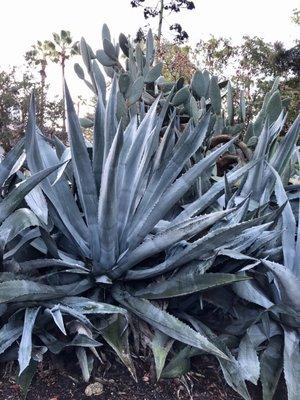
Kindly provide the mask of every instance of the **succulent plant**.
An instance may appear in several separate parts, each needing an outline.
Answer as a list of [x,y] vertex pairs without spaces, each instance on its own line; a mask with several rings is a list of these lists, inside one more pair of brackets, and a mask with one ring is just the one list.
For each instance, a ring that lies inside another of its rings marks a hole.
[[112,40],[109,29],[105,23],[102,29],[102,50],[93,51],[83,38],[81,42],[81,54],[90,79],[86,80],[84,70],[79,64],[75,64],[75,71],[80,79],[81,78],[96,95],[99,91],[105,104],[106,79],[101,71],[99,64],[104,68],[109,80],[117,75],[119,85],[116,103],[117,117],[119,122],[121,118],[125,127],[130,121],[129,115],[136,113],[140,114],[152,104],[159,95],[162,104],[169,98],[169,109],[163,125],[167,125],[170,113],[175,112],[179,117],[181,128],[192,118],[196,124],[208,110],[212,113],[207,136],[211,138],[211,148],[220,143],[229,141],[235,134],[240,136],[218,163],[218,169],[220,173],[241,161],[245,163],[250,160],[266,118],[271,125],[287,107],[281,99],[278,88],[279,84],[279,78],[275,81],[271,89],[266,95],[262,109],[253,122],[248,123],[244,94],[243,90],[238,91],[234,89],[229,81],[219,81],[217,76],[213,76],[206,70],[197,70],[186,85],[182,77],[176,82],[167,82],[162,75],[162,64],[155,56],[155,41],[151,30],[149,30],[144,46],[140,43],[134,45],[123,33],[119,37],[119,42],[115,45]]
[[[234,167],[225,164],[220,173],[218,166],[222,156],[239,150],[247,152],[237,130],[222,130],[222,137],[217,136],[216,123],[232,128],[233,114],[231,85],[227,87],[227,115],[225,120],[221,109],[222,97],[217,79],[199,71],[189,87],[180,82],[167,88],[146,76],[155,68],[153,39],[149,33],[145,55],[139,47],[134,49],[123,35],[118,46],[112,44],[108,27],[103,27],[103,50],[95,53],[82,39],[81,52],[90,77],[86,82],[97,95],[92,147],[87,147],[67,85],[65,91],[70,149],[58,140],[53,143],[43,136],[36,124],[34,95],[31,100],[26,136],[0,163],[1,200],[0,205],[0,250],[2,267],[0,285],[0,361],[18,359],[20,380],[28,381],[47,350],[55,355],[74,347],[84,379],[89,381],[95,359],[99,358],[98,348],[105,342],[111,346],[136,380],[136,375],[129,342],[129,333],[132,328],[136,338],[144,331],[133,327],[148,326],[148,345],[153,352],[157,377],[170,377],[187,372],[191,357],[209,353],[216,357],[226,380],[245,400],[250,399],[246,383],[262,381],[264,400],[272,399],[284,363],[284,372],[290,400],[295,400],[299,389],[299,309],[297,289],[299,285],[299,184],[288,184],[299,169],[296,148],[300,127],[300,116],[284,137],[280,137],[285,120],[275,83],[258,118],[248,126],[248,139],[257,138],[253,151],[243,158],[237,157]],[[180,108],[188,99],[195,98],[194,108],[198,110],[197,118],[188,117],[183,126]],[[105,81],[95,58],[104,63],[113,80],[107,97]],[[119,46],[128,58],[128,69],[124,69],[118,60]],[[243,105],[239,122],[244,123],[245,110]],[[83,70],[76,68],[82,79],[86,79]],[[154,99],[148,102],[144,98],[150,94]],[[120,100],[126,110],[120,113]]]

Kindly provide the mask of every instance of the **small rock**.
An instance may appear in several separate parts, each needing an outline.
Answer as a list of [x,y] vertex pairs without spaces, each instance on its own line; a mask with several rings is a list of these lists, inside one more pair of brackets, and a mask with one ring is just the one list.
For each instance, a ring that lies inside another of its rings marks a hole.
[[100,396],[103,392],[103,386],[100,382],[96,382],[91,384],[90,384],[86,387],[85,391],[85,395],[89,397],[92,396]]

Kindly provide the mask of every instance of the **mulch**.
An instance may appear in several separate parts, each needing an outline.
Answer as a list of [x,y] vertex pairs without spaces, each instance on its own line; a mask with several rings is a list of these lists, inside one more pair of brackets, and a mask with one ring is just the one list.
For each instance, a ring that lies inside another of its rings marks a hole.
[[[105,370],[100,366],[89,383],[83,382],[78,368],[72,360],[68,361],[64,360],[64,365],[55,363],[51,360],[46,360],[40,365],[27,395],[27,400],[131,400],[238,400],[242,398],[226,384],[215,360],[207,355],[197,360],[193,366],[193,371],[187,374],[182,378],[163,380],[156,382],[151,371],[149,364],[141,361],[136,361],[138,382],[136,383],[123,365],[114,360],[108,362],[109,368]],[[20,387],[16,382],[16,365],[12,364],[9,371],[9,365],[0,365],[0,400],[23,400]],[[88,385],[97,382],[104,386],[101,395],[86,396],[85,392]],[[253,386],[249,388],[252,400],[262,400],[261,389]],[[281,390],[276,400],[283,400],[287,398],[281,386]]]

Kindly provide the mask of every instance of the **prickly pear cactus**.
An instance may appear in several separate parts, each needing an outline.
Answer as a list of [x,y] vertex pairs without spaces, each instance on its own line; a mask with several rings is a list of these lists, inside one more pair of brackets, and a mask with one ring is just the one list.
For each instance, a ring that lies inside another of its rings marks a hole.
[[106,87],[111,83],[111,89],[116,91],[115,101],[116,113],[118,121],[122,120],[124,127],[128,124],[129,116],[135,114],[143,115],[145,111],[155,100],[159,95],[161,106],[167,97],[170,101],[168,116],[174,113],[179,118],[178,126],[186,125],[191,119],[195,124],[202,115],[208,111],[212,113],[208,134],[211,148],[238,135],[240,140],[230,149],[230,156],[227,161],[234,164],[236,159],[248,161],[256,144],[260,133],[267,120],[269,124],[274,123],[283,111],[284,107],[278,89],[279,80],[275,81],[271,90],[267,93],[262,109],[253,122],[247,120],[246,104],[243,90],[238,91],[233,88],[229,81],[219,81],[218,76],[213,76],[206,70],[197,70],[188,83],[182,77],[176,82],[168,82],[162,75],[163,63],[155,58],[155,40],[151,30],[148,32],[145,44],[136,44],[130,41],[124,34],[120,34],[118,43],[113,42],[108,26],[104,24],[102,30],[102,49],[93,51],[83,38],[80,43],[80,51],[85,68],[76,63],[74,67],[76,73],[95,94],[100,96],[102,103],[106,105]]

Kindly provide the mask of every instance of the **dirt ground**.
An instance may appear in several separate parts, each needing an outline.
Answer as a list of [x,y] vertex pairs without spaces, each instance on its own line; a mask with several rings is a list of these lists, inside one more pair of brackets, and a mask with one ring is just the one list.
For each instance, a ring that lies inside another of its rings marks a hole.
[[[195,364],[193,370],[181,379],[163,380],[157,383],[149,371],[150,367],[146,363],[136,362],[138,384],[133,380],[125,367],[114,360],[109,369],[105,371],[99,368],[88,384],[84,382],[78,372],[78,368],[74,368],[74,362],[72,367],[59,365],[53,366],[52,360],[47,360],[39,366],[38,372],[33,381],[27,396],[27,400],[114,400],[212,400],[238,400],[242,399],[225,382],[217,365],[211,357],[201,357]],[[23,400],[19,386],[16,382],[16,368],[13,364],[11,370],[7,367],[0,367],[0,400]],[[252,400],[262,400],[259,388],[249,387]],[[96,384],[100,393],[96,395],[86,396],[92,384]],[[282,392],[277,396],[277,400],[286,400],[286,394]]]

